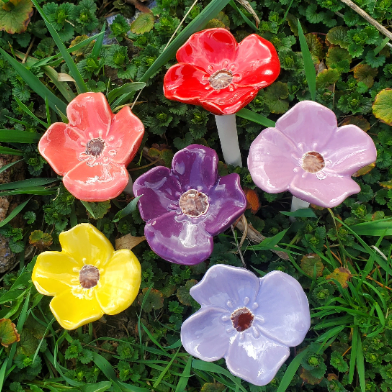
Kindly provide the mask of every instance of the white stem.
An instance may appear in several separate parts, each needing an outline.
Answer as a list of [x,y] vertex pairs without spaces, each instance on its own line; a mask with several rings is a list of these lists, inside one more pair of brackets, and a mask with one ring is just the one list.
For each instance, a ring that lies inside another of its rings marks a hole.
[[230,165],[238,166],[242,167],[241,155],[239,146],[237,130],[236,121],[236,114],[230,115],[217,115],[215,116],[218,133],[220,139],[223,156],[226,163]]
[[[299,209],[309,208],[310,203],[298,198],[294,196],[292,197],[291,212],[297,211]],[[294,222],[295,221],[295,217],[290,217],[290,221]]]
[[128,171],[128,174],[129,180],[127,185],[123,191],[125,193],[129,194],[133,196],[133,181]]

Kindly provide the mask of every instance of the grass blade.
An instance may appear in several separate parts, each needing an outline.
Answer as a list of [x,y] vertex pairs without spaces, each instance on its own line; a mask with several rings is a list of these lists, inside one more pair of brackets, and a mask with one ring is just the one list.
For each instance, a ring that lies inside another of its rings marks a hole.
[[184,28],[184,29],[172,42],[156,60],[139,80],[141,82],[146,82],[164,65],[175,56],[177,51],[186,41],[192,34],[202,29],[208,21],[214,18],[231,0],[212,0],[196,18]]
[[10,183],[0,184],[0,191],[2,190],[17,189],[29,188],[29,187],[46,185],[60,180],[56,178],[34,178],[30,179],[12,182]]
[[[48,128],[49,125],[43,121],[41,120],[36,116],[31,111],[28,107],[15,96],[14,97],[14,98],[18,104],[21,109],[28,115],[43,126],[45,129]],[[45,97],[45,101],[47,102],[47,97]]]
[[300,365],[303,358],[307,353],[309,349],[306,349],[302,351],[297,355],[295,357],[287,368],[285,373],[281,381],[277,390],[277,392],[285,392],[288,387],[296,373]]
[[356,359],[357,357],[358,343],[357,345],[359,331],[358,333],[358,327],[353,328],[352,341],[352,347],[350,361],[349,368],[348,383],[352,385],[354,375]]
[[7,164],[0,168],[0,173],[4,172],[6,170],[10,167],[11,167],[16,164],[22,161],[22,159],[14,162],[12,162]]
[[145,87],[146,84],[142,82],[136,82],[132,83],[127,83],[123,85],[120,87],[113,89],[107,96],[109,104],[110,104],[118,97],[125,94],[129,94],[130,93],[141,89]]
[[362,347],[362,342],[360,338],[361,337],[358,337],[357,344],[357,368],[359,379],[360,384],[361,392],[365,392],[366,387],[365,382],[365,374],[364,359]]
[[0,48],[0,52],[3,56],[10,64],[13,69],[18,73],[34,92],[35,92],[45,100],[46,97],[52,109],[57,110],[57,109],[64,113],[66,112],[66,104],[52,93],[39,79],[24,66],[12,57],[6,52]]
[[158,386],[169,369],[174,361],[180,350],[180,347],[173,356],[168,364],[165,368],[161,373],[157,379],[153,386],[154,389]]
[[8,129],[0,129],[0,142],[15,143],[35,143],[39,141],[41,137],[38,133],[34,133],[23,131]]
[[21,204],[16,207],[4,220],[0,222],[0,227],[2,227],[4,226],[20,213],[27,204],[30,201],[31,197],[30,198]]
[[24,153],[22,151],[6,147],[0,146],[0,154],[11,155],[19,156],[23,156]]
[[254,113],[250,110],[243,108],[245,109],[243,109],[236,113],[238,117],[240,117],[254,122],[264,126],[267,127],[275,127],[275,122],[259,114]]
[[353,230],[353,231],[359,235],[377,236],[378,237],[382,235],[392,235],[392,218],[388,218],[390,219],[385,219],[372,221],[358,224],[349,227]]
[[104,23],[100,35],[99,33],[99,37],[97,36],[96,35],[97,39],[94,45],[92,52],[92,57],[96,59],[99,55],[103,44],[104,35],[106,27],[106,23]]
[[136,207],[139,200],[142,195],[140,195],[132,200],[125,208],[117,212],[112,221],[115,223],[117,222],[124,217],[136,210]]
[[68,52],[60,37],[44,13],[42,9],[37,2],[37,0],[31,0],[40,14],[44,21],[49,31],[59,50],[69,69],[70,74],[74,79],[78,88],[81,93],[84,93],[88,91],[87,87],[79,71],[76,66],[76,65],[71,56]]
[[187,386],[190,375],[191,366],[192,362],[192,358],[193,357],[189,356],[188,360],[181,377],[177,385],[175,392],[184,392]]
[[303,56],[305,72],[306,78],[311,96],[311,98],[314,102],[316,99],[316,73],[311,54],[308,47],[303,31],[302,27],[298,19],[298,32],[301,50]]

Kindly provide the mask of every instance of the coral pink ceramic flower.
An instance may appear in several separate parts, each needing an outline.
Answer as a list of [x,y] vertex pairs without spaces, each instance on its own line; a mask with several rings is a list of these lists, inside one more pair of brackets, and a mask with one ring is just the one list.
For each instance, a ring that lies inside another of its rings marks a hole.
[[144,127],[142,123],[131,111],[129,107],[125,107],[114,115],[105,97],[102,93],[87,92],[78,96],[67,106],[67,115],[69,123],[55,123],[51,125],[41,139],[38,146],[40,153],[48,162],[56,173],[64,177],[63,182],[68,191],[80,200],[89,201],[105,201],[116,197],[125,189],[129,179],[126,167],[134,157],[141,143],[144,132]]
[[293,195],[302,200],[319,206],[331,208],[340,204],[350,195],[360,192],[360,186],[350,177],[359,169],[374,162],[377,156],[376,148],[371,137],[358,127],[354,125],[349,125],[338,127],[336,117],[333,111],[315,102],[309,101],[303,101],[297,104],[278,120],[275,127],[264,129],[251,145],[248,160],[248,167],[254,183],[263,190],[270,193],[277,193],[289,190]]
[[179,63],[170,68],[164,77],[164,93],[166,98],[196,105],[202,106],[207,110],[217,115],[234,114],[248,104],[255,97],[259,90],[266,87],[275,81],[280,71],[280,65],[278,56],[274,47],[270,42],[255,34],[250,35],[238,44],[230,32],[222,28],[212,28],[193,34],[183,46],[177,51],[177,59]]

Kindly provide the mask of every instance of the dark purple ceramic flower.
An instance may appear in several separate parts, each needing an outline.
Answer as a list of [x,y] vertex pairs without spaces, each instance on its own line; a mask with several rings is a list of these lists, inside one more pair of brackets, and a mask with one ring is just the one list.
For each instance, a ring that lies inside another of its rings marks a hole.
[[139,201],[139,208],[142,219],[147,222],[144,230],[146,238],[152,250],[165,260],[179,264],[194,265],[206,260],[212,254],[213,244],[213,237],[227,229],[246,209],[246,198],[240,186],[240,179],[237,173],[233,173],[223,177],[219,177],[217,172],[218,158],[216,152],[210,148],[199,145],[190,145],[175,154],[172,163],[172,169],[160,166],[149,171],[136,180],[133,187],[134,196],[142,196]]
[[302,342],[310,326],[310,314],[307,298],[301,286],[293,277],[280,271],[270,272],[261,279],[246,269],[223,265],[215,265],[207,271],[201,282],[191,288],[190,294],[201,305],[201,309],[186,320],[181,327],[181,340],[184,347],[189,354],[205,361],[212,362],[224,357],[228,368],[231,373],[253,384],[261,386],[269,383],[290,354],[289,347],[296,346]]

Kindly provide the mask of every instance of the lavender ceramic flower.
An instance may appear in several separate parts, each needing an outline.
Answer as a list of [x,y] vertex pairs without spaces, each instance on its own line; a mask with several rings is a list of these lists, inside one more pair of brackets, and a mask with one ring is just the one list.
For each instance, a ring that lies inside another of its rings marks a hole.
[[317,103],[310,101],[302,101],[294,106],[276,122],[275,128],[267,128],[254,140],[251,146],[248,159],[248,167],[255,184],[263,190],[270,193],[278,193],[288,190],[295,196],[305,201],[324,207],[335,207],[345,200],[348,196],[360,192],[360,186],[350,177],[359,169],[375,161],[377,154],[375,146],[371,138],[365,132],[355,125],[337,126],[337,120],[333,111]]
[[227,229],[246,209],[246,198],[240,186],[240,179],[237,173],[233,173],[223,177],[219,177],[217,172],[218,158],[216,152],[210,148],[199,145],[191,145],[176,153],[173,158],[171,170],[162,166],[154,168],[138,178],[135,182],[133,188],[135,197],[142,195],[139,201],[139,208],[142,219],[147,222],[144,230],[147,241],[154,252],[164,259],[174,263],[190,265],[197,264],[205,260],[211,255],[213,247],[213,237]]
[[194,314],[183,323],[181,330],[182,343],[187,352],[196,357],[209,362],[225,357],[226,364],[231,373],[249,382],[259,386],[268,384],[288,357],[290,353],[289,347],[299,345],[303,340],[310,326],[310,316],[307,298],[300,284],[291,276],[280,271],[273,271],[260,279],[254,274],[246,269],[223,265],[215,265],[207,271],[201,282],[191,288],[190,295],[201,304],[201,309]]

